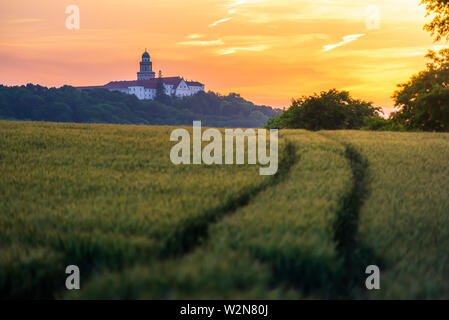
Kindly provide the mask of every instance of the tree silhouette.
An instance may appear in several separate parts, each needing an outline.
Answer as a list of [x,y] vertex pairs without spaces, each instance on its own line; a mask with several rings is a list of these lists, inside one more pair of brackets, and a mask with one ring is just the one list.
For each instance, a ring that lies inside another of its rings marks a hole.
[[162,72],[160,69],[158,73],[158,78],[156,88],[156,100],[161,102],[165,101],[165,95],[166,97],[165,91]]

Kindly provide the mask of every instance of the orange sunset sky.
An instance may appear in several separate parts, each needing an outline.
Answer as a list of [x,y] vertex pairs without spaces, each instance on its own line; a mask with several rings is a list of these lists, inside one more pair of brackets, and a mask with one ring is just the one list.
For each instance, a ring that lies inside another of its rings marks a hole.
[[[76,85],[101,85],[113,80],[135,80],[141,54],[147,47],[151,56],[154,71],[162,70],[164,76],[180,75],[187,79],[202,81],[207,89],[222,93],[237,92],[255,103],[281,107],[289,106],[291,98],[333,88],[349,90],[355,97],[372,101],[389,112],[394,104],[390,98],[398,83],[406,81],[413,74],[424,68],[426,50],[440,48],[422,28],[429,18],[419,0],[191,0],[43,0],[35,1],[13,0],[0,0],[0,83],[7,85],[36,83],[47,86]],[[80,9],[80,30],[66,29],[66,6],[76,4]],[[372,15],[376,7],[380,17],[378,28],[367,28],[367,18]]]

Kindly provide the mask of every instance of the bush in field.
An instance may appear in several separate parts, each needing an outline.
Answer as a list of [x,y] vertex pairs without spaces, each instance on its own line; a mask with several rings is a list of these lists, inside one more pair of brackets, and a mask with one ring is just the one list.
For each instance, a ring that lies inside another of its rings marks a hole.
[[365,124],[362,128],[363,130],[378,131],[406,131],[405,127],[399,123],[398,123],[391,119],[386,119],[379,117],[367,117],[365,120]]
[[350,95],[348,91],[340,91],[332,89],[327,92],[323,92],[308,97],[304,97],[292,101],[292,104],[288,110],[268,121],[266,127],[269,128],[285,128],[315,130],[360,129],[364,124],[365,117],[371,117],[378,116],[379,112],[379,108],[373,107],[372,103],[354,99]]

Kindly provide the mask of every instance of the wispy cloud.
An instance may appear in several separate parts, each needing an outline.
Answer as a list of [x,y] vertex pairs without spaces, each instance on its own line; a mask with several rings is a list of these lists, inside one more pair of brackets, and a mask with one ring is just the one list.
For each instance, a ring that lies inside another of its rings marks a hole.
[[231,20],[232,18],[233,17],[230,17],[222,19],[216,21],[209,25],[209,27],[213,27],[217,25]]
[[326,52],[334,49],[356,40],[361,37],[365,35],[366,34],[353,34],[355,35],[350,35],[343,37],[343,41],[340,41],[342,42],[336,44],[326,45],[324,46],[322,52]]
[[196,34],[191,34],[186,37],[189,39],[198,39],[204,37],[204,35],[200,34],[198,34],[194,33]]
[[25,19],[14,19],[8,20],[9,23],[14,24],[22,24],[33,23],[46,21],[43,19],[31,18],[27,18]]
[[187,41],[182,42],[178,42],[178,44],[182,45],[191,46],[212,46],[225,44],[219,39],[217,40],[203,41],[199,40]]
[[[271,1],[263,0],[232,0],[225,6],[231,7],[235,7],[247,4],[265,3],[269,2]],[[301,1],[303,0],[298,0]]]
[[241,47],[229,48],[217,51],[221,55],[227,55],[235,53],[239,51],[255,51],[253,52],[262,51],[268,49],[268,46],[262,45],[261,46],[245,47]]
[[231,7],[235,7],[246,3],[249,1],[245,0],[237,0],[235,1],[234,1],[227,5],[227,6]]

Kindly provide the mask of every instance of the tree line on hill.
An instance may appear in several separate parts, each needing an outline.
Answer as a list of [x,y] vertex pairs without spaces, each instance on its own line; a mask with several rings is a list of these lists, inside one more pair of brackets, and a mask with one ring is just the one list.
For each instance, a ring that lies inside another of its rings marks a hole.
[[38,85],[29,84],[25,86],[16,86],[12,87],[0,86],[0,119],[88,123],[146,124],[147,125],[192,125],[192,120],[201,120],[203,126],[222,127],[262,127],[269,119],[281,111],[265,106],[258,106],[242,98],[239,94],[233,93],[225,96],[210,92],[200,92],[190,97],[178,98],[164,95],[158,96],[157,100],[139,100],[136,96],[102,89],[85,90],[81,91],[71,86],[64,86],[60,88],[48,88]]

